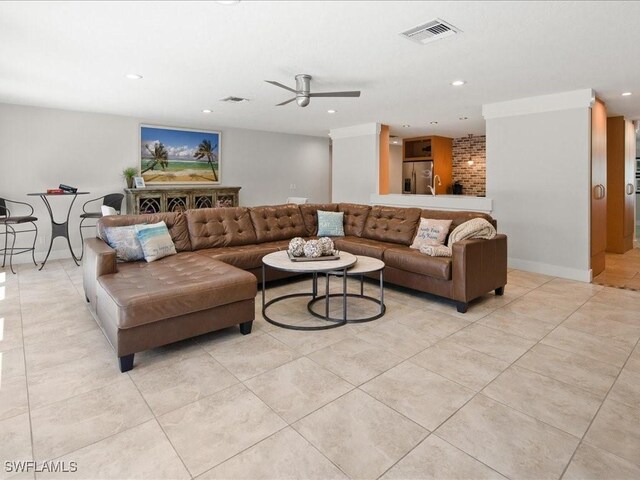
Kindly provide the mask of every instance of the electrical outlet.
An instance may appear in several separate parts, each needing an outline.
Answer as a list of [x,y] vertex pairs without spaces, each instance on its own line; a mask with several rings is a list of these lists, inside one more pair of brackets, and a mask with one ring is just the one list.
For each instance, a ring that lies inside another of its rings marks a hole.
[[292,184],[294,183],[290,184],[290,190],[296,190],[296,184]]

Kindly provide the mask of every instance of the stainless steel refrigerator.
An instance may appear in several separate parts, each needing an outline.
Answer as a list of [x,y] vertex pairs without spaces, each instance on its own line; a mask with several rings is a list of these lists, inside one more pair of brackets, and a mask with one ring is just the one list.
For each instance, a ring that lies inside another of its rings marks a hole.
[[405,161],[403,164],[403,173],[402,177],[403,181],[403,194],[430,194],[432,193],[429,187],[433,187],[433,161]]

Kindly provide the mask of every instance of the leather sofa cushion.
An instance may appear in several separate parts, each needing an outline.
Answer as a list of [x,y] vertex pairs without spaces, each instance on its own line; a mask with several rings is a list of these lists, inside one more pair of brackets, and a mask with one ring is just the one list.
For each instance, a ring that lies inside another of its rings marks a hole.
[[251,218],[257,237],[257,242],[261,243],[282,240],[289,240],[294,237],[302,237],[307,235],[307,233],[299,206],[294,204],[288,204],[284,205],[254,207],[249,209]]
[[245,270],[261,268],[262,264],[262,258],[266,255],[280,250],[284,250],[288,248],[289,240],[282,240],[282,241],[262,243],[262,244],[207,249],[197,251],[198,254],[221,261]]
[[118,328],[125,329],[236,302],[255,298],[257,290],[255,275],[222,262],[189,252],[183,252],[151,263],[141,262],[134,262],[119,264],[117,273],[100,276],[98,282],[118,307],[117,324]]
[[177,252],[192,251],[192,246],[190,240],[185,213],[180,212],[169,212],[165,213],[132,215],[112,215],[103,217],[97,221],[97,226],[98,238],[106,240],[105,228],[110,227],[123,226],[147,223],[148,224],[157,223],[161,221],[165,221]]
[[303,204],[299,206],[307,232],[307,235],[312,236],[317,235],[318,229],[318,222],[317,211],[319,210],[323,211],[336,212],[338,211],[338,204],[333,204],[330,203],[326,204]]
[[193,250],[208,248],[244,245],[257,243],[257,237],[247,208],[239,207],[231,208],[208,208],[187,210],[186,215],[187,224]]
[[393,267],[402,270],[435,278],[441,280],[452,280],[452,261],[451,257],[432,257],[421,253],[408,247],[396,246],[389,248],[384,251],[383,260],[386,266]]
[[415,208],[401,208],[381,206],[374,206],[368,214],[362,236],[366,238],[406,245],[411,244],[420,220],[421,209]]
[[338,206],[338,211],[344,212],[344,224],[345,236],[354,236],[358,237],[362,236],[363,230],[371,207],[367,205],[344,203],[340,203]]
[[345,251],[357,255],[363,255],[379,259],[383,259],[383,254],[386,249],[397,246],[398,244],[363,238],[351,236],[348,237],[336,238],[333,239],[336,249]]

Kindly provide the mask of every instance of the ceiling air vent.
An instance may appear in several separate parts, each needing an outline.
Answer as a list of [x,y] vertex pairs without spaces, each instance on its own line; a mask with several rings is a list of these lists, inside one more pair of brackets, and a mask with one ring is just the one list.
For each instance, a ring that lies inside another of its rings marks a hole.
[[225,102],[238,103],[245,102],[249,101],[249,100],[245,98],[232,96],[229,96],[219,100]]
[[408,39],[418,43],[425,44],[442,39],[460,32],[460,30],[448,23],[440,19],[437,19],[420,25],[399,34]]

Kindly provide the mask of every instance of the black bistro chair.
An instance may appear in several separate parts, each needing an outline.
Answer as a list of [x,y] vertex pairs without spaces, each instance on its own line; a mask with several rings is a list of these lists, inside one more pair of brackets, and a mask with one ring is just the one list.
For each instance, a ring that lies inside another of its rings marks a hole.
[[82,208],[83,212],[80,216],[81,219],[79,227],[82,247],[81,254],[78,260],[83,259],[84,249],[83,235],[82,228],[94,228],[97,224],[87,225],[83,225],[86,220],[91,219],[99,219],[103,216],[102,211],[87,211],[87,205],[102,200],[102,204],[101,205],[113,208],[119,216],[124,195],[119,193],[115,193],[113,194],[109,194],[85,202]]
[[[9,263],[12,273],[16,273],[13,267],[13,256],[19,254],[31,251],[34,265],[38,266],[35,257],[35,248],[38,230],[35,223],[38,219],[34,215],[34,209],[29,203],[14,201],[0,197],[0,226],[4,226],[4,232],[0,231],[0,235],[4,235],[5,239],[4,244],[4,248],[0,249],[3,255],[3,260],[2,267],[5,267],[7,255],[9,255]],[[30,232],[35,232],[32,247],[15,247],[17,235]],[[29,212],[18,215],[17,210],[27,210],[23,207],[28,207]],[[29,223],[33,228],[23,229],[22,225],[28,226]],[[12,236],[11,245],[9,248],[9,236]]]

